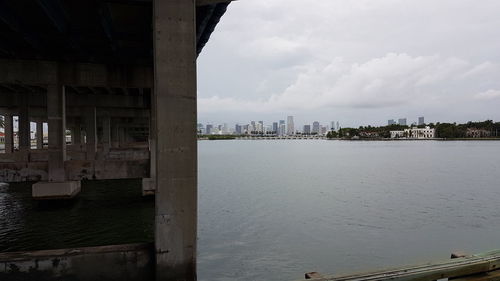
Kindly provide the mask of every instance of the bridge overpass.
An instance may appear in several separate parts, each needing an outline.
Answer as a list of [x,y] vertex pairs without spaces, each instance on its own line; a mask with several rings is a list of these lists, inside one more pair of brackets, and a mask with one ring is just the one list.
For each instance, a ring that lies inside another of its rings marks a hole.
[[[33,195],[42,198],[66,196],[70,197],[78,193],[81,179],[143,178],[144,188],[151,190],[156,189],[156,224],[155,228],[156,276],[158,280],[194,280],[196,275],[197,171],[196,121],[197,117],[196,60],[226,10],[229,0],[0,0],[0,113],[5,119],[5,151],[0,156],[0,181],[38,181],[33,186]],[[31,146],[31,127],[36,127],[36,149]],[[44,127],[48,128],[48,147],[43,144]],[[67,130],[71,134],[70,143],[66,143]],[[14,118],[18,119],[19,129],[14,128]]]

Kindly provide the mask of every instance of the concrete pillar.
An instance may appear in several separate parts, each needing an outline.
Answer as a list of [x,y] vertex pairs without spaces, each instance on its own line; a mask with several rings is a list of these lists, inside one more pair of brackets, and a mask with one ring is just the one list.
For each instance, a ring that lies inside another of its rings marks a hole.
[[48,136],[49,158],[48,169],[49,167],[49,176],[48,178],[49,182],[64,182],[66,179],[64,165],[66,158],[66,128],[65,95],[65,89],[63,85],[53,84],[55,85],[49,85],[47,89],[47,104],[48,126]]
[[[32,196],[37,199],[41,200],[50,199],[65,199],[74,197],[80,192],[81,188],[80,181],[66,181],[65,165],[66,155],[66,114],[65,91],[65,87],[58,83],[47,86],[47,108],[49,137],[49,146],[48,150],[49,154],[48,163],[48,182],[38,182],[32,185]],[[59,76],[59,69],[54,69],[54,75]]]
[[96,112],[96,108],[95,106],[93,107],[87,107],[85,111],[86,135],[86,148],[87,160],[95,160],[97,149],[97,135]]
[[4,119],[5,125],[4,124],[5,136],[5,153],[13,153],[14,149],[14,132],[13,127],[14,129],[13,122],[13,116],[11,115],[4,115]]
[[[111,139],[112,147],[115,148],[119,147],[119,126],[116,124],[112,124],[111,131]],[[115,119],[114,122],[116,121]]]
[[195,0],[154,0],[154,66],[155,76],[154,80],[157,140],[156,145],[157,168],[156,179],[155,230],[156,264],[156,280],[196,280],[197,200],[197,144],[196,133],[197,123],[196,50]]
[[73,127],[75,128],[72,128],[72,144],[75,145],[81,145],[82,141],[82,132],[80,124],[77,125]]
[[142,178],[142,196],[154,195],[156,188],[156,140],[157,136],[156,131],[156,109],[154,91],[151,91],[151,104],[149,128],[149,142],[150,164],[150,178]]
[[152,101],[151,102],[150,122],[149,131],[149,140],[150,162],[150,178],[154,180],[156,180],[156,143],[157,139],[156,120],[156,103],[155,99],[154,91],[152,91],[151,96]]
[[103,129],[102,141],[103,149],[103,154],[106,155],[108,154],[111,146],[111,119],[109,116],[105,116],[104,118],[103,116],[103,125],[102,123]]
[[19,151],[26,151],[30,150],[31,146],[31,139],[30,126],[29,111],[28,98],[26,93],[22,93],[22,103],[20,108],[19,119]]
[[127,142],[126,129],[125,127],[119,127],[118,131],[119,137],[119,146],[121,147]]
[[37,149],[43,149],[43,122],[41,121],[36,121],[36,145]]

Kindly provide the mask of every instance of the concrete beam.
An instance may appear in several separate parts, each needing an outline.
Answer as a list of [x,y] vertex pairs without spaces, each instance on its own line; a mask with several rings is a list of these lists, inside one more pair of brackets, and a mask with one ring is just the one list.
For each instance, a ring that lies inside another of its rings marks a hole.
[[[140,88],[151,88],[153,84],[153,68],[146,66],[111,65],[84,63],[61,63],[50,61],[36,61],[24,60],[0,59],[0,83],[4,83],[34,85],[41,85],[41,86],[58,83],[65,85],[92,87]],[[58,68],[60,69],[60,76],[56,75]]]
[[197,108],[196,73],[196,45],[195,0],[154,0],[154,45],[155,95],[157,140],[156,144],[157,170],[156,178],[155,231],[156,263],[156,280],[196,280],[197,200],[197,143],[196,136]]
[[154,279],[154,249],[152,244],[130,244],[126,245],[116,245],[82,248],[76,248],[22,252],[0,253],[0,280],[78,280],[82,281],[111,280],[141,281]]
[[[100,107],[104,108],[127,109],[144,109],[149,107],[149,104],[145,103],[145,99],[144,96],[136,95],[131,96],[127,95],[112,94],[108,95],[96,95],[78,94],[75,92],[66,92],[67,107],[83,107],[93,105],[93,100],[95,100]],[[20,107],[22,104],[22,97],[21,93],[10,93],[0,92],[0,107],[5,108]],[[46,100],[45,93],[25,93],[24,91],[23,95],[27,95],[30,103],[30,107],[46,107]]]
[[235,0],[196,0],[196,5],[198,6],[213,5],[213,4],[228,3],[233,1],[237,1]]

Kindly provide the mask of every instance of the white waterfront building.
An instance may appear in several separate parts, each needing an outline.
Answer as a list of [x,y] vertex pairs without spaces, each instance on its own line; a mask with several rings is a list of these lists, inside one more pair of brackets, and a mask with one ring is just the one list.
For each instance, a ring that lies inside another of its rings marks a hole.
[[424,127],[426,128],[416,128],[416,127],[408,129],[396,131],[390,131],[391,135],[391,138],[397,138],[418,139],[430,139],[435,138],[435,129],[428,126]]

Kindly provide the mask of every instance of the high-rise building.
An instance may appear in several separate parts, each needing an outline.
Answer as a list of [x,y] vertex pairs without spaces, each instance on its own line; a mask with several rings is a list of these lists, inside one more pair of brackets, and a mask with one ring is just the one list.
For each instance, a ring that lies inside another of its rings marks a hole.
[[397,122],[393,119],[389,119],[391,120],[388,120],[388,125],[390,126],[391,125],[395,125],[396,123]]
[[401,125],[406,126],[407,124],[407,119],[405,118],[401,118],[398,120],[398,124]]
[[319,134],[320,132],[320,123],[318,121],[314,121],[313,124],[312,129],[312,133]]
[[329,130],[334,131],[335,129],[335,121],[331,121],[330,127]]
[[293,135],[295,130],[294,125],[294,120],[293,116],[288,116],[287,119],[287,135]]
[[271,125],[268,125],[264,126],[264,128],[263,133],[266,134],[272,134],[273,127]]
[[202,123],[198,123],[197,126],[197,133],[200,134],[204,134],[204,127]]
[[242,126],[238,124],[235,125],[235,130],[236,134],[242,134]]
[[260,120],[256,125],[255,131],[256,131],[260,134],[264,132],[264,127],[262,122],[261,124]]
[[340,129],[340,125],[338,121],[336,123],[336,130],[338,131]]
[[418,125],[424,125],[425,124],[425,120],[424,117],[419,117],[418,120]]
[[311,133],[311,125],[304,125],[303,130],[303,134],[308,135],[312,134]]
[[213,125],[207,124],[206,127],[206,131],[205,129],[206,134],[212,134],[213,132]]
[[320,133],[322,135],[326,135],[329,130],[327,127],[328,126],[321,126]]
[[272,132],[273,131],[276,135],[278,132],[278,128],[279,128],[278,126],[278,122],[273,122]]
[[279,129],[278,135],[282,136],[286,135],[286,126],[283,122],[283,124],[280,124]]

